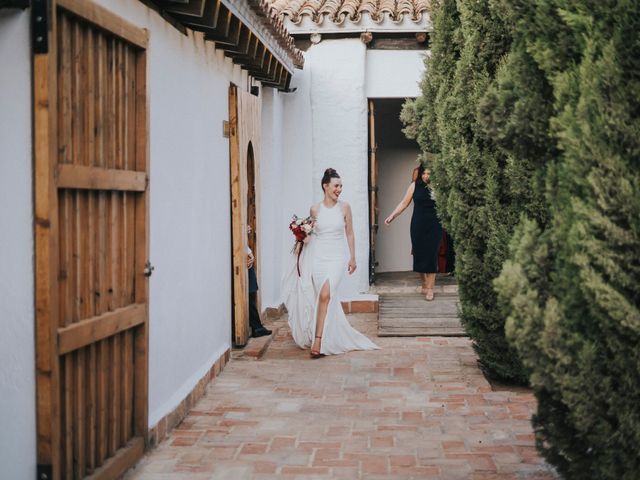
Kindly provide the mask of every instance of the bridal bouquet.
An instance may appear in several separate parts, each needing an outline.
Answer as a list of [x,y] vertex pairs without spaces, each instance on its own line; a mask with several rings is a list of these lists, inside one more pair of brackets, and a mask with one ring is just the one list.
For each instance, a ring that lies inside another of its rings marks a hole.
[[315,218],[311,216],[304,218],[300,218],[293,214],[292,220],[289,225],[289,228],[292,232],[295,238],[295,243],[292,251],[297,255],[297,264],[298,276],[301,276],[299,262],[300,256],[306,240],[314,231]]
[[311,216],[304,218],[300,218],[296,215],[293,215],[292,220],[289,225],[289,228],[292,232],[295,238],[296,242],[294,246],[294,251],[301,247],[300,245],[304,243],[307,237],[314,232],[314,226],[315,218]]

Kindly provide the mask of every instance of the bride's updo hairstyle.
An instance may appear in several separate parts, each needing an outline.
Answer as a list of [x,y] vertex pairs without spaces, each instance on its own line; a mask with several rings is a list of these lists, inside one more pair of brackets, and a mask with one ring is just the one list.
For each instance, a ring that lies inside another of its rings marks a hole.
[[321,186],[324,192],[324,185],[328,185],[331,181],[332,178],[341,178],[340,176],[335,169],[331,168],[327,168],[324,173],[323,178],[322,176]]

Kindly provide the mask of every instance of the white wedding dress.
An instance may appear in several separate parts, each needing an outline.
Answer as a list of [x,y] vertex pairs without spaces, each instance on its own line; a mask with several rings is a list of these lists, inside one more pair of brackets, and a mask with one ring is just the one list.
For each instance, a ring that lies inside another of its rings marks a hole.
[[300,276],[298,272],[297,255],[292,254],[284,275],[283,285],[290,329],[295,342],[302,348],[310,347],[316,334],[316,313],[319,293],[325,283],[329,284],[331,297],[324,324],[324,331],[317,334],[322,336],[321,343],[321,353],[326,355],[343,353],[353,350],[367,350],[380,348],[350,325],[343,311],[338,293],[338,288],[347,270],[348,262],[345,240],[345,226],[343,210],[340,202],[331,208],[326,208],[321,201],[315,225],[315,233],[305,245],[299,258]]

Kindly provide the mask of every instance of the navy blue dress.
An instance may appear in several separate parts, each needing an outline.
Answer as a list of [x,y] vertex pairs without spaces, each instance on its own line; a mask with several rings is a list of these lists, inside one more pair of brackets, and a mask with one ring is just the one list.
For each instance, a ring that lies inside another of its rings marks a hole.
[[414,208],[411,223],[410,232],[412,244],[413,262],[413,271],[421,273],[438,273],[438,258],[439,248],[442,237],[442,227],[437,217],[435,200],[432,197],[431,190],[423,183],[421,179],[415,181],[415,186],[413,197]]

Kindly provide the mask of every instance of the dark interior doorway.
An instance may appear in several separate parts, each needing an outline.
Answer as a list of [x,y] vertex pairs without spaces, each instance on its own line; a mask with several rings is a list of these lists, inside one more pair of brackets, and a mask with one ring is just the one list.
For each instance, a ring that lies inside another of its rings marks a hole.
[[[400,98],[392,99],[370,99],[370,119],[369,126],[370,142],[369,171],[370,189],[375,191],[375,195],[370,195],[371,227],[370,246],[372,253],[370,262],[375,266],[373,279],[377,273],[407,271],[412,270],[411,244],[409,230],[412,209],[412,205],[389,226],[384,226],[384,220],[401,200],[410,184],[413,170],[418,164],[419,147],[415,141],[407,139],[402,131],[403,125],[400,119],[400,113],[405,99]],[[371,221],[374,217],[378,217],[376,222]]]

